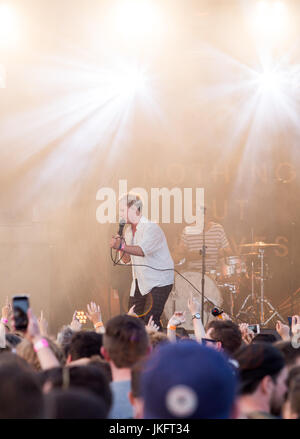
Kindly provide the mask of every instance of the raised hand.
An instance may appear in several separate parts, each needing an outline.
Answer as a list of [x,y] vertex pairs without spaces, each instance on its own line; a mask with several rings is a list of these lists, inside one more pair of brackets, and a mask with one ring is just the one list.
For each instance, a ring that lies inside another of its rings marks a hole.
[[73,315],[72,320],[70,324],[71,325],[69,325],[72,330],[72,331],[77,332],[81,331],[82,325],[76,317],[77,313],[77,311],[75,311]]
[[174,326],[178,326],[185,322],[186,320],[185,316],[186,312],[185,311],[183,312],[179,311],[175,311],[173,315],[170,319],[168,323],[168,327],[169,325]]
[[242,323],[238,325],[241,332],[243,341],[247,344],[250,344],[252,341],[255,335],[255,333],[251,330],[249,329],[249,325],[246,323]]
[[191,292],[190,297],[188,300],[188,308],[191,314],[193,315],[197,313],[201,313],[201,305],[199,301],[193,296],[193,292],[192,294]]
[[96,302],[92,302],[86,306],[88,311],[87,316],[88,318],[93,324],[94,325],[99,322],[102,322],[102,318],[100,306],[95,303]]
[[6,297],[6,303],[2,308],[2,318],[4,321],[8,321],[9,320],[12,309],[11,304],[9,301],[8,297]]
[[26,338],[27,338],[32,342],[34,338],[35,338],[41,335],[38,321],[36,317],[33,313],[31,309],[29,308],[27,312],[28,320],[28,324],[26,332]]
[[298,315],[293,315],[292,318],[291,331],[294,336],[299,334],[300,332],[300,316]]
[[48,334],[48,323],[46,319],[44,317],[43,311],[42,309],[40,316],[38,320],[39,330],[40,328],[40,333],[41,335],[46,337]]
[[159,326],[155,324],[155,322],[153,320],[153,316],[151,315],[148,322],[146,326],[146,330],[158,332],[156,331],[159,331]]
[[278,320],[276,323],[276,330],[283,340],[289,340],[290,336],[290,331],[289,326],[284,324],[280,321]]
[[138,317],[138,315],[134,312],[135,306],[134,304],[129,310],[127,314],[134,317]]

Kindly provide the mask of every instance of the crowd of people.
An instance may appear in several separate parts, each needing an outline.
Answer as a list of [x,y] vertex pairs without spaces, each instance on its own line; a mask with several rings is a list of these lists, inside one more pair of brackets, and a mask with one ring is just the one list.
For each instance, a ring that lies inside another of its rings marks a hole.
[[84,331],[75,311],[70,324],[63,327],[55,337],[49,332],[47,322],[42,312],[38,319],[29,308],[27,329],[23,331],[15,331],[12,308],[9,301],[3,306],[0,327],[0,418],[19,419],[232,419],[282,418],[287,419],[300,418],[300,342],[300,316],[293,316],[291,328],[278,320],[275,334],[253,334],[246,323],[238,325],[225,316],[221,320],[218,316],[204,328],[201,319],[193,319],[194,333],[187,334],[179,329],[184,323],[187,313],[196,314],[200,309],[200,304],[192,295],[188,301],[186,310],[175,312],[169,321],[166,330],[161,329],[152,318],[139,318],[132,307],[127,314],[118,315],[103,323],[100,306],[93,302],[87,306],[87,315],[93,329]]

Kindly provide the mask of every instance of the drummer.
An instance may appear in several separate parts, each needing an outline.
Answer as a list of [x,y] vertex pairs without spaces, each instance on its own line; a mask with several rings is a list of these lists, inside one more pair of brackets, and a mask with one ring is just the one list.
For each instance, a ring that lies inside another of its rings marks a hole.
[[[233,254],[228,240],[222,225],[216,222],[211,214],[210,210],[206,208],[204,229],[205,235],[206,258],[205,259],[205,271],[211,273],[221,270],[225,263],[224,258]],[[193,271],[202,271],[202,256],[201,256],[203,245],[203,228],[195,223],[185,227],[183,230],[180,241],[174,252],[174,258],[178,261],[185,258],[187,263],[187,269]]]

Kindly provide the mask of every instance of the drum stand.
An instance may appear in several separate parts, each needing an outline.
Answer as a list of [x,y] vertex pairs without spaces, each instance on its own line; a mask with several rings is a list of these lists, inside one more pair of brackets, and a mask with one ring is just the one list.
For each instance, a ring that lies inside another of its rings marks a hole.
[[[253,314],[255,317],[255,321],[259,321],[259,312],[258,303],[256,299],[254,287],[254,278],[255,280],[254,271],[254,263],[252,259],[251,264],[251,294],[248,294],[236,316],[237,320],[238,319],[241,313],[247,313],[248,316],[249,314],[249,309],[251,309],[254,311]],[[250,300],[250,304],[246,309],[246,305],[247,305]]]
[[[283,317],[279,313],[269,301],[265,298],[264,293],[264,249],[259,247],[260,269],[260,297],[258,301],[256,298],[254,292],[254,265],[252,260],[251,267],[251,294],[248,295],[242,305],[236,317],[237,319],[245,308],[250,298],[252,303],[251,306],[252,309],[254,306],[254,311],[257,318],[261,326],[265,326],[276,316],[283,321],[284,321]],[[265,303],[268,306],[269,310],[273,314],[265,321],[265,312],[264,307]]]
[[[266,325],[276,316],[283,321],[285,321],[284,320],[277,310],[274,307],[264,296],[264,280],[265,282],[264,275],[264,249],[260,248],[259,251],[260,255],[259,256],[261,260],[260,288],[261,292],[260,301],[260,322],[261,326],[265,326]],[[264,304],[266,304],[269,308],[270,311],[271,309],[272,315],[266,320],[265,321],[264,309]]]

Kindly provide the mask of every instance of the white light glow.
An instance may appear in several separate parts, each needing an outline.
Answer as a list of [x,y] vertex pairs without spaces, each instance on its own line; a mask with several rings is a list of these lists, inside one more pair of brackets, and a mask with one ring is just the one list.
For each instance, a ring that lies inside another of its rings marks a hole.
[[140,67],[136,64],[124,64],[118,71],[114,72],[110,75],[109,81],[111,85],[112,95],[120,96],[125,99],[132,98],[136,95],[141,94],[146,91],[147,83],[146,72]]
[[6,71],[4,66],[0,64],[0,88],[5,88],[6,86]]
[[270,94],[274,95],[279,93],[284,87],[287,83],[287,79],[283,71],[279,71],[276,69],[265,69],[262,73],[258,74],[258,78],[257,78],[259,89],[260,94]]
[[161,27],[161,20],[162,18],[160,12],[154,2],[150,0],[119,0],[116,4],[112,11],[111,19],[114,30],[125,39],[137,38],[136,43],[138,43],[139,39],[150,36],[153,37]]
[[288,13],[286,5],[281,1],[272,2],[264,0],[266,1],[259,1],[256,6],[256,9],[254,13],[253,22],[255,32],[258,33],[260,37],[266,38],[272,40],[283,36],[284,32],[287,28],[289,20],[288,17]]
[[19,39],[19,25],[16,13],[13,8],[9,5],[1,2],[0,7],[0,47],[9,47],[16,44]]

